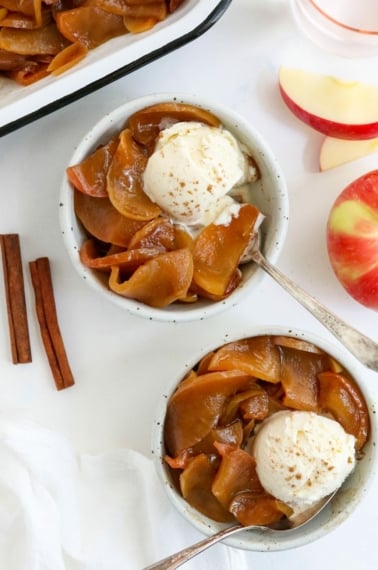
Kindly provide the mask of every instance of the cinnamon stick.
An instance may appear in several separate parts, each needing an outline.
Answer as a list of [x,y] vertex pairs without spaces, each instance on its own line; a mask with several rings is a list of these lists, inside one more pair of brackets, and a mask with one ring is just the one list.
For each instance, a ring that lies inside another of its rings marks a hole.
[[14,364],[31,362],[32,358],[28,325],[26,305],[20,241],[18,234],[4,234],[0,236],[4,282],[11,349],[12,361]]
[[49,259],[45,256],[29,262],[32,283],[34,291],[37,317],[39,323],[42,340],[50,367],[55,383],[57,389],[60,390],[70,387],[74,384],[74,378],[68,360],[58,321]]

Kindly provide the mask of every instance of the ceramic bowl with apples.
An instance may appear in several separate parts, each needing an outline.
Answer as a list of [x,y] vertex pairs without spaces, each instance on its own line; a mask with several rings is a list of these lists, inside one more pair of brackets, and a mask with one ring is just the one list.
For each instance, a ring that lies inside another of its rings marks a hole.
[[249,121],[225,106],[198,96],[169,93],[150,95],[129,101],[102,119],[79,143],[66,169],[60,199],[60,217],[62,233],[71,260],[78,273],[91,288],[122,309],[147,318],[174,322],[201,319],[235,305],[259,283],[262,273],[253,262],[248,263],[244,254],[255,238],[257,229],[261,232],[263,252],[272,263],[276,261],[284,243],[288,222],[288,198],[284,176],[269,146]]
[[[225,337],[215,331],[211,341],[188,356],[171,379],[161,400],[154,423],[152,443],[158,473],[172,503],[185,519],[206,535],[211,535],[231,525],[269,526],[281,530],[274,532],[252,529],[227,538],[227,544],[242,549],[258,551],[286,550],[307,544],[337,528],[356,508],[373,480],[376,469],[376,422],[373,404],[364,380],[348,353],[310,333],[286,327],[251,327],[245,334],[229,334]],[[336,494],[328,505],[310,521],[298,528],[290,528],[291,523],[336,490]]]

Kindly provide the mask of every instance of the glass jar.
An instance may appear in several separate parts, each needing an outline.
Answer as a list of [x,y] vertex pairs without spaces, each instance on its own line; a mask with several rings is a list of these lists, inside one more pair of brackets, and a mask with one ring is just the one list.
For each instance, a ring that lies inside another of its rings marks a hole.
[[327,0],[291,0],[292,11],[299,28],[316,44],[327,51],[346,57],[370,57],[378,55],[378,0]]

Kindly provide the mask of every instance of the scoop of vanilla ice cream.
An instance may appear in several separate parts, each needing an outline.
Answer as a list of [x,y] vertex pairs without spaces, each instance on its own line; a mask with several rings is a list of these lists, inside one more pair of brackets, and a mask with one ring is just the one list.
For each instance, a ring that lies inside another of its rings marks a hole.
[[255,458],[257,474],[264,489],[269,493],[292,507],[295,513],[302,511],[339,488],[355,466],[355,437],[345,432],[339,422],[312,412],[300,411],[282,411],[274,414],[262,423],[253,444],[253,454]]
[[226,128],[209,126],[198,122],[179,122],[161,131],[153,154],[149,157],[144,174],[144,190],[151,200],[159,205],[174,221],[188,225],[209,225],[230,201],[224,199],[230,190],[254,177],[256,171],[249,163],[247,156],[242,150],[236,138]]

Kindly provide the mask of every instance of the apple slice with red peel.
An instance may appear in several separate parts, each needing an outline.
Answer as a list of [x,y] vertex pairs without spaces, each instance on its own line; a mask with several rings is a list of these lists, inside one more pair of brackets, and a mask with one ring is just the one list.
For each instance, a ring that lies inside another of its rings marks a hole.
[[279,72],[279,85],[282,99],[295,116],[316,130],[326,135],[343,139],[357,140],[374,138],[378,136],[378,85],[370,85],[355,81],[349,81],[327,75],[282,66]]
[[344,189],[336,200],[331,209],[327,225],[327,245],[329,258],[333,269],[338,279],[347,292],[357,301],[367,307],[378,311],[378,169],[367,173],[355,180]]
[[325,137],[320,150],[319,163],[320,170],[325,171],[339,166],[344,164],[378,152],[378,138],[363,140],[348,140],[331,137]]

